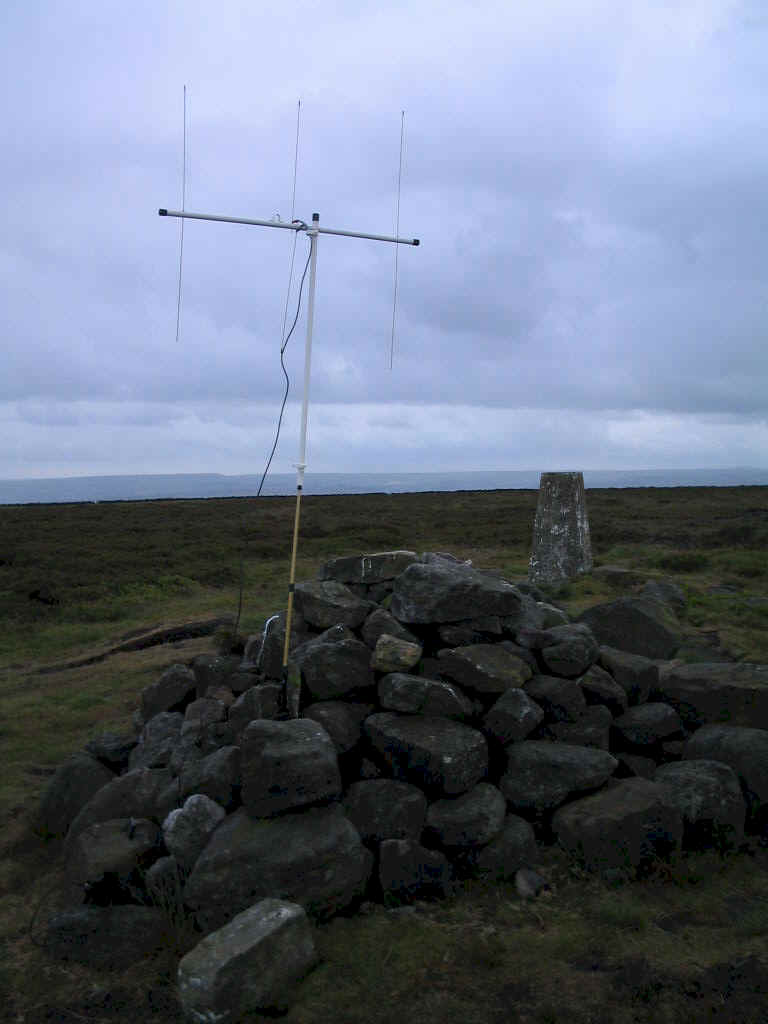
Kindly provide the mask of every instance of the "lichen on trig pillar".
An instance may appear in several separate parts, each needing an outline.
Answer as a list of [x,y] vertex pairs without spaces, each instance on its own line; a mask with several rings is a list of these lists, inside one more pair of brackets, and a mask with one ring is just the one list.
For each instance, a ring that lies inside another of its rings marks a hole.
[[529,580],[533,583],[555,583],[570,579],[591,571],[592,567],[591,544],[583,478],[583,472],[541,473],[539,494],[534,526],[532,552],[529,565]]

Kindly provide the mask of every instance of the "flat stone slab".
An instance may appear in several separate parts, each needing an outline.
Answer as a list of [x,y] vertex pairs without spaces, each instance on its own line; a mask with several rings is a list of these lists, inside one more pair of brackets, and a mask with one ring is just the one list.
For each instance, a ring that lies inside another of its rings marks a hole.
[[606,782],[618,765],[617,760],[606,751],[545,740],[525,740],[507,747],[507,769],[498,786],[512,807],[524,810],[543,812],[559,806],[573,793],[597,788]]
[[768,666],[744,663],[701,663],[663,666],[659,674],[658,691],[663,700],[675,707],[688,728],[695,729],[704,724],[723,724],[768,729]]
[[402,673],[392,673],[385,676],[379,681],[378,694],[382,708],[407,713],[418,713],[458,718],[468,717],[472,711],[471,703],[458,687],[450,683]]
[[232,814],[220,824],[195,864],[184,889],[184,900],[195,913],[199,923],[207,931],[220,927],[233,917],[259,900],[268,897],[285,899],[301,904],[310,915],[320,918],[333,916],[363,893],[372,869],[373,856],[363,845],[357,831],[337,804],[328,807],[310,808],[269,819],[253,819],[243,807]]
[[523,596],[514,585],[500,578],[484,574],[466,565],[440,559],[429,563],[413,563],[395,581],[389,610],[399,621],[407,624],[459,622],[466,619],[490,615],[520,619],[524,612]]
[[364,730],[374,748],[388,765],[395,777],[444,794],[459,794],[469,789],[484,777],[488,768],[488,751],[486,739],[478,730],[464,724],[434,715],[405,715],[389,712],[382,712],[370,716],[364,723]]
[[290,901],[266,898],[239,914],[220,929],[208,935],[180,960],[177,974],[179,995],[187,1020],[220,1024],[236,1024],[246,1013],[261,1011],[284,1011],[289,1007],[297,984],[315,965],[318,959],[309,921],[302,907]]
[[532,676],[532,670],[528,664],[516,655],[511,653],[499,644],[473,644],[439,652],[438,656],[441,672],[456,682],[481,693],[503,693],[511,687],[519,687]]

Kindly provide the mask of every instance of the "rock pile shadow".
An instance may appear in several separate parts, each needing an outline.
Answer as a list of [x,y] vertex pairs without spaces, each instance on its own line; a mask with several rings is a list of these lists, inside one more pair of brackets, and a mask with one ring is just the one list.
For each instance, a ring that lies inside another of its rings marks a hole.
[[169,906],[192,916],[201,940],[179,963],[179,992],[191,1020],[234,1020],[245,1009],[284,1008],[294,985],[317,961],[310,923],[359,909],[364,900],[398,904],[445,896],[460,879],[478,875],[504,880],[537,861],[539,844],[557,843],[591,872],[628,877],[681,848],[738,848],[745,833],[764,830],[768,808],[768,667],[743,664],[684,664],[673,657],[682,640],[683,592],[670,581],[652,581],[638,593],[590,609],[573,622],[534,586],[477,569],[446,554],[396,551],[330,560],[317,580],[296,585],[291,654],[300,717],[289,712],[282,675],[285,616],[274,616],[248,641],[244,658],[209,655],[172,666],[142,692],[134,736],[100,735],[57,769],[38,811],[40,830],[65,837],[64,854],[77,904],[49,919],[45,940],[51,955],[116,968],[167,940]]

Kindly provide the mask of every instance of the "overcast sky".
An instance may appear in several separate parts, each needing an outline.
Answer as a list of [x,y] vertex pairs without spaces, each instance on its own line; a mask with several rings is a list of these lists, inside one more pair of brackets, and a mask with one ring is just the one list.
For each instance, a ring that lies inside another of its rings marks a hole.
[[[297,106],[301,106],[295,217],[362,232],[394,234],[401,118],[406,113],[399,228],[422,246],[400,248],[394,366],[389,368],[395,249],[386,243],[320,236],[307,469],[321,472],[768,466],[768,7],[763,0],[511,0],[208,2],[6,0],[0,7],[0,111],[2,115],[0,278],[0,477],[189,472],[259,473],[271,446],[283,385],[279,354],[293,232],[185,221],[180,341],[175,341],[180,221],[157,217],[157,207],[181,208],[183,166],[183,85],[187,84],[187,210],[261,219],[290,219]],[[304,308],[287,352],[292,394],[273,469],[289,472],[296,460],[306,321]],[[295,278],[304,265],[309,242],[298,235]]]

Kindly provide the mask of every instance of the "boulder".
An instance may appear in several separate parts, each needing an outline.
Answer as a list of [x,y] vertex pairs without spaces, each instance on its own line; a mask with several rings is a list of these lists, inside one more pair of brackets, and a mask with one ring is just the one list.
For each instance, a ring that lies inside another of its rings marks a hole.
[[730,766],[739,777],[747,802],[749,824],[761,824],[766,815],[765,806],[768,802],[768,730],[737,726],[711,724],[700,727],[687,741],[683,753],[683,761],[704,759],[718,761]]
[[641,778],[629,778],[616,783],[597,793],[577,799],[556,810],[552,819],[552,829],[561,847],[592,871],[603,872],[621,871],[628,874],[657,857],[665,858],[680,846],[683,833],[682,816],[663,785]]
[[486,575],[467,565],[438,560],[427,564],[413,563],[395,579],[390,609],[395,618],[404,623],[436,623],[455,622],[478,616],[497,615],[515,619],[523,616],[523,597],[516,587],[502,579]]
[[511,687],[520,686],[531,677],[532,671],[527,663],[498,644],[478,644],[440,651],[438,655],[441,673],[458,683],[481,693],[503,693]]
[[746,809],[738,777],[729,765],[713,760],[699,759],[661,765],[656,769],[654,781],[666,787],[674,804],[682,815],[684,826],[683,844],[686,848],[705,849],[714,847],[721,850],[738,846],[743,839]]
[[374,650],[381,634],[386,634],[396,637],[409,643],[417,644],[418,640],[413,634],[399,623],[385,608],[375,607],[364,622],[361,632],[362,639],[369,648]]
[[303,645],[296,651],[295,661],[301,670],[304,681],[310,693],[315,700],[338,698],[353,691],[373,686],[375,681],[370,665],[371,652],[367,646],[356,638],[347,627],[333,627]]
[[81,810],[97,792],[115,777],[114,773],[93,757],[83,752],[79,752],[72,755],[61,764],[49,781],[41,799],[34,821],[34,827],[45,835],[63,837]]
[[245,1013],[261,1011],[285,1011],[292,1001],[297,983],[314,967],[318,960],[310,925],[303,907],[289,901],[267,898],[260,901],[237,915],[220,929],[208,935],[180,960],[177,974],[179,997],[188,1020],[223,1023],[241,1021]]
[[201,654],[192,661],[192,668],[196,681],[196,693],[198,697],[203,697],[209,688],[227,684],[230,676],[240,669],[241,659],[235,655]]
[[524,685],[525,692],[542,710],[546,722],[574,722],[586,707],[586,701],[578,681],[546,675],[535,675]]
[[544,711],[523,689],[511,687],[490,708],[484,719],[485,728],[489,734],[503,744],[524,740],[544,719]]
[[177,712],[162,712],[149,719],[141,732],[137,743],[129,757],[129,769],[134,770],[144,768],[161,768],[168,765],[175,750],[179,743],[184,716]]
[[362,845],[359,834],[338,805],[314,807],[268,819],[253,819],[243,807],[227,817],[218,827],[195,864],[184,890],[184,901],[195,913],[196,918],[205,932],[220,927],[235,915],[265,897],[281,898],[297,902],[316,918],[330,917],[347,907],[363,893],[372,869],[372,854]]
[[597,788],[603,785],[617,767],[616,759],[603,750],[549,741],[525,740],[507,747],[507,770],[500,780],[499,788],[514,809],[541,813],[559,806],[572,794]]
[[588,608],[579,615],[577,621],[584,623],[590,627],[599,644],[608,646],[653,659],[670,659],[681,643],[680,627],[667,605],[651,597],[627,596]]
[[326,731],[334,744],[338,755],[350,753],[361,741],[363,720],[375,710],[374,705],[328,700],[316,702],[307,706],[303,712],[303,717],[319,723]]
[[175,783],[176,791],[176,804],[195,794],[204,795],[229,810],[239,801],[241,782],[240,746],[230,745],[219,749],[197,761],[186,764]]
[[159,825],[176,804],[176,798],[170,790],[172,778],[168,769],[154,769],[140,768],[132,770],[121,776],[113,778],[98,790],[82,808],[70,826],[67,842],[85,828],[97,823],[118,818],[148,818]]
[[295,584],[294,600],[297,608],[307,625],[313,628],[324,630],[339,624],[354,629],[361,625],[371,611],[371,603],[356,596],[342,583],[332,579]]
[[[628,707],[628,698],[626,690],[603,668],[594,663],[585,674],[577,679],[587,705],[603,705],[610,711],[613,716],[620,716]],[[636,657],[631,655],[627,657]]]
[[479,731],[464,724],[434,715],[401,715],[396,713],[384,712],[372,715],[364,721],[364,730],[373,747],[388,766],[396,778],[413,783],[429,791],[435,791],[441,794],[458,794],[468,790],[485,776],[488,766],[488,750],[485,738]]
[[253,686],[242,693],[229,709],[228,719],[234,742],[239,742],[242,732],[251,721],[258,719],[274,719],[280,714],[283,687],[279,684],[271,683],[265,683],[260,685]]
[[577,714],[574,721],[554,722],[546,726],[547,737],[564,743],[578,746],[591,747],[608,751],[610,746],[610,734],[613,717],[607,707],[599,705],[584,708],[585,709]]
[[340,796],[342,789],[336,749],[330,737],[321,724],[307,717],[285,721],[256,720],[250,723],[242,734],[241,748],[242,796],[244,806],[253,817],[269,817],[280,812]]
[[656,687],[659,677],[659,667],[649,658],[607,646],[601,646],[600,651],[599,663],[623,689],[630,705],[642,704],[648,700],[650,692]]
[[225,809],[203,794],[194,794],[186,799],[184,805],[171,811],[163,823],[162,832],[166,848],[183,870],[191,870],[197,858],[207,844],[214,830],[226,816]]
[[121,733],[105,732],[88,741],[85,745],[85,751],[113,772],[118,773],[127,768],[130,754],[137,742],[137,735],[128,733]]
[[145,957],[168,945],[170,941],[168,921],[159,909],[153,907],[119,904],[105,907],[90,905],[82,906],[56,914],[49,920],[43,945],[47,953],[54,958],[73,961],[101,970],[124,970]]
[[378,639],[371,660],[371,667],[374,671],[387,673],[407,671],[417,665],[423,654],[421,645],[409,642],[383,632]]
[[453,875],[451,864],[443,853],[426,848],[416,841],[408,839],[389,839],[381,842],[379,849],[379,884],[385,901],[407,903],[417,899],[447,896],[451,890]]
[[441,798],[430,805],[427,812],[425,828],[425,836],[444,847],[477,847],[488,843],[500,833],[504,824],[507,803],[498,788],[488,783],[479,783],[470,790],[456,797]]
[[166,669],[157,681],[144,688],[141,694],[141,716],[145,722],[162,712],[182,709],[195,696],[197,683],[194,672],[187,666],[180,664],[175,664]]
[[768,666],[744,663],[717,663],[673,664],[661,668],[658,683],[659,698],[674,706],[689,729],[695,729],[704,724],[721,724],[768,729]]
[[379,702],[382,708],[407,713],[421,713],[462,719],[470,716],[472,709],[471,703],[458,687],[450,683],[397,672],[386,675],[379,681],[378,692]]
[[617,734],[624,743],[633,746],[649,746],[681,733],[682,724],[679,716],[672,706],[663,702],[651,702],[630,708],[613,721],[613,726]]
[[378,842],[388,839],[407,839],[418,840],[422,831],[427,811],[427,801],[423,792],[414,785],[390,779],[359,780],[351,785],[343,801],[344,811],[359,833],[364,843]]
[[525,819],[513,814],[507,814],[501,830],[486,846],[468,850],[468,864],[478,874],[496,880],[512,880],[519,869],[527,865],[537,862],[537,846],[533,827]]
[[343,583],[357,583],[369,586],[383,581],[395,579],[413,563],[418,562],[419,558],[416,552],[404,550],[396,550],[355,556],[344,556],[331,559],[324,564],[319,577],[324,580],[336,580]]
[[639,592],[639,596],[652,598],[670,606],[675,614],[680,615],[685,611],[687,604],[687,598],[682,588],[671,580],[665,579],[648,580]]
[[599,647],[590,629],[582,623],[570,623],[550,628],[548,632],[552,638],[552,642],[541,649],[541,657],[545,665],[549,670],[563,676],[572,678],[581,675],[598,659]]
[[68,845],[66,861],[67,875],[77,885],[93,884],[101,880],[107,873],[127,877],[138,867],[147,863],[147,855],[157,850],[160,834],[157,825],[146,819],[121,818],[100,822],[81,830]]

